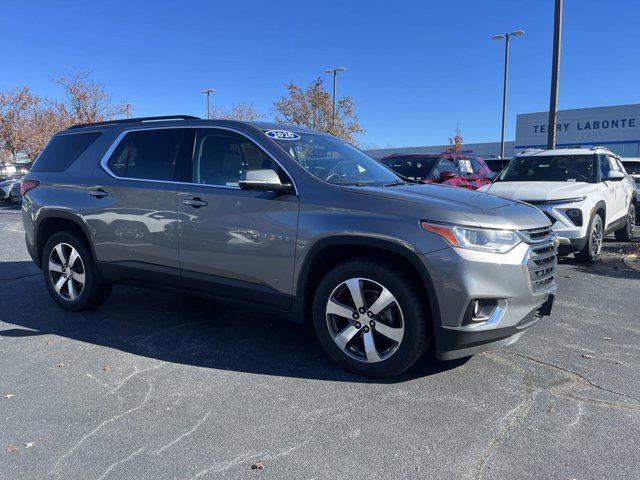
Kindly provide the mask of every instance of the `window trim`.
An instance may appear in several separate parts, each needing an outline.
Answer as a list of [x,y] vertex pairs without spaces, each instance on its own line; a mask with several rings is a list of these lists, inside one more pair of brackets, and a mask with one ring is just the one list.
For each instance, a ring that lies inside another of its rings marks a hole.
[[236,190],[243,190],[238,186],[214,185],[210,184],[187,182],[172,180],[161,180],[126,177],[121,177],[117,175],[109,168],[107,164],[112,154],[128,133],[140,131],[176,129],[216,129],[230,131],[238,134],[245,138],[261,150],[283,169],[291,181],[294,190],[293,195],[299,196],[297,186],[293,177],[285,166],[279,161],[268,151],[264,147],[241,131],[230,127],[222,126],[192,126],[168,126],[124,129],[116,138],[112,144],[107,150],[100,161],[100,165],[105,172],[112,177],[119,180],[126,180],[146,182],[195,186]]

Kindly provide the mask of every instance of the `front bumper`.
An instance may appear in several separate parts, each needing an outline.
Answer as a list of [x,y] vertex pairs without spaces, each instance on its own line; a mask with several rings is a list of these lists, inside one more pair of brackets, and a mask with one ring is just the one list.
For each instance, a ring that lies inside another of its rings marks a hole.
[[[516,341],[524,332],[541,318],[550,314],[557,289],[555,278],[557,263],[557,248],[554,237],[549,237],[543,242],[531,245],[522,243],[507,254],[494,254],[456,248],[448,248],[423,256],[423,260],[431,277],[438,303],[439,318],[434,320],[435,347],[438,358],[445,360],[468,356],[478,352],[507,345]],[[491,315],[484,321],[470,321],[470,307],[476,300],[495,301],[496,306]]]

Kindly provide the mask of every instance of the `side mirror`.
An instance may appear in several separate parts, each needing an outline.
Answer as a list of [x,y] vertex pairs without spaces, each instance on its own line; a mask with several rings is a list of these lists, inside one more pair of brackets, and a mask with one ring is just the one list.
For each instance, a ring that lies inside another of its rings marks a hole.
[[240,188],[244,190],[252,190],[271,191],[283,193],[287,193],[291,192],[292,188],[291,184],[283,184],[275,171],[271,169],[264,169],[262,170],[250,170],[246,172],[246,178],[238,182]]
[[613,181],[619,181],[624,179],[625,177],[624,173],[617,171],[611,170],[608,175],[604,180]]
[[441,171],[439,175],[439,181],[442,182],[449,180],[455,177],[455,173],[451,171]]

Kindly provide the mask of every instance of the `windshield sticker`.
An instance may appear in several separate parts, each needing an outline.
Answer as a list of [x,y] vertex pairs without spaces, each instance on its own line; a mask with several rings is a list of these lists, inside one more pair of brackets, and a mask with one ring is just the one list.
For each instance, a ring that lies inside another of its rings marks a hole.
[[290,131],[282,130],[271,130],[264,132],[267,136],[273,139],[280,140],[296,140],[300,139],[300,135],[296,133]]
[[473,169],[470,160],[462,159],[460,159],[459,162],[463,172],[468,173],[473,173]]

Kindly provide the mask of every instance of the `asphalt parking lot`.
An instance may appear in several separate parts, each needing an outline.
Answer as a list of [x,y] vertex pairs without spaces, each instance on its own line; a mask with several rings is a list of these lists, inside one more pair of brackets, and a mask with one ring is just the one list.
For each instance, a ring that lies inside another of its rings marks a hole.
[[455,362],[430,362],[426,360],[397,380],[379,381],[354,376],[331,364],[307,329],[258,312],[201,299],[127,287],[116,287],[108,302],[94,312],[73,314],[59,309],[47,294],[39,270],[32,264],[25,248],[19,209],[1,206],[0,213],[0,475],[1,479],[319,478],[565,479],[640,478],[640,273],[623,265],[620,244],[608,240],[603,261],[590,267],[565,258],[559,268],[559,292],[553,315],[538,324],[513,346]]

